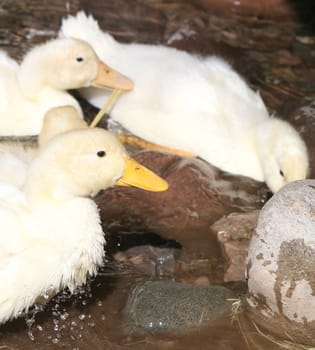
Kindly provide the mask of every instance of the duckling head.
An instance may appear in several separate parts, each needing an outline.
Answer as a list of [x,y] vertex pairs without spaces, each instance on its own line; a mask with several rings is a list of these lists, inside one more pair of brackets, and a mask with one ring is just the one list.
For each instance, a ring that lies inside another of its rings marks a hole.
[[106,88],[126,90],[132,89],[133,85],[132,81],[127,78],[108,66],[100,60],[90,45],[86,42],[78,39],[67,38],[53,40],[41,45],[37,46],[26,55],[21,65],[18,79],[22,90],[27,96],[34,97],[42,88],[47,86],[57,90],[67,90],[90,86],[95,86],[101,88]]
[[43,124],[38,141],[40,149],[53,137],[61,133],[68,131],[72,129],[79,129],[88,127],[87,123],[83,120],[78,112],[74,107],[69,105],[54,107],[47,111],[44,117]]
[[151,191],[165,191],[168,187],[167,183],[158,176],[135,161],[129,158],[124,148],[113,134],[103,129],[95,128],[82,128],[68,131],[58,135],[49,140],[31,164],[25,184],[25,191],[29,201],[46,200],[60,200],[73,197],[85,197],[114,185],[131,185]]
[[299,134],[288,122],[274,118],[271,118],[259,124],[256,130],[256,144],[257,150],[261,163],[265,181],[271,191],[275,193],[282,187],[288,183],[294,181],[304,179],[307,177],[309,165],[308,152],[304,142]]

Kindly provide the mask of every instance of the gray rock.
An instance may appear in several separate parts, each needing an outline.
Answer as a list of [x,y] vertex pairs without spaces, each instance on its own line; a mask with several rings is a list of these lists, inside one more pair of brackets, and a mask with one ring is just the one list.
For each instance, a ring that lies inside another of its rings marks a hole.
[[315,256],[315,180],[304,180],[291,183],[274,195],[261,211],[256,229],[249,246],[247,267],[248,273],[248,286],[249,290],[247,298],[248,308],[257,315],[261,324],[278,331],[281,335],[290,334],[295,341],[307,344],[315,344],[315,338]]
[[149,281],[136,285],[130,294],[125,311],[132,328],[138,330],[148,330],[151,332],[177,332],[185,331],[203,326],[229,313],[231,309],[231,303],[228,299],[233,297],[232,292],[225,287],[219,286],[190,285],[178,283],[173,281],[160,280],[158,281]]

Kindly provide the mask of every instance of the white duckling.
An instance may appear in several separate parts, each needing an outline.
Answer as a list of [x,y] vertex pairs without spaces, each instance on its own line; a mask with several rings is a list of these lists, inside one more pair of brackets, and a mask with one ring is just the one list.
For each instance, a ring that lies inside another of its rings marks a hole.
[[88,43],[75,39],[64,38],[52,40],[34,48],[25,56],[20,66],[4,52],[0,52],[0,135],[32,135],[40,132],[44,115],[51,107],[66,105],[73,105],[82,116],[81,109],[77,101],[66,90],[79,88],[85,86],[95,86],[99,88],[118,88],[124,90],[132,89],[132,82],[100,61],[95,52]]
[[[118,42],[110,35],[102,31],[92,16],[87,16],[81,11],[75,16],[70,16],[62,21],[60,36],[79,38],[88,42],[95,50],[100,58],[128,76],[134,81],[135,88],[120,97],[110,114],[112,119],[119,123],[135,135],[153,143],[189,152],[202,158],[225,171],[250,177],[259,181],[265,181],[274,193],[288,182],[306,178],[308,167],[308,157],[306,147],[299,134],[286,122],[270,117],[259,93],[253,91],[225,60],[212,56],[198,57],[173,48],[157,45],[135,44],[123,44]],[[109,96],[107,92],[90,88],[81,90],[84,97],[95,106],[101,107]]]
[[115,184],[136,186],[153,191],[162,191],[167,189],[167,183],[156,175],[128,157],[120,142],[108,130],[85,128],[72,130],[53,137],[39,153],[30,165],[23,190],[9,183],[0,182],[0,220],[1,224],[0,239],[0,323],[16,317],[31,306],[39,296],[49,291],[55,292],[67,287],[72,291],[75,287],[84,283],[88,275],[94,275],[103,261],[105,242],[97,206],[91,198],[90,194]]
[[5,137],[4,140],[0,144],[0,181],[5,181],[15,185],[21,188],[23,186],[26,176],[28,167],[33,159],[38,153],[41,148],[53,137],[58,134],[73,129],[88,127],[87,123],[83,120],[77,110],[72,106],[62,106],[52,108],[45,114],[41,131],[38,138],[38,142],[31,137],[23,137],[22,140],[18,137]]
[[45,114],[41,131],[38,138],[38,145],[39,149],[45,146],[50,139],[59,134],[68,131],[72,129],[77,129],[88,128],[88,125],[85,120],[80,118],[80,116],[77,111],[73,106],[66,105],[57,107],[51,109]]

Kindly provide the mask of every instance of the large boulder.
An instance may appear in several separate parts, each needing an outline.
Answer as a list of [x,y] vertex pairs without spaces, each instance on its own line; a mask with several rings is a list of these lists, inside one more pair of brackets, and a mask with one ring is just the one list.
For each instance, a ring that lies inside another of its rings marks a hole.
[[296,342],[313,345],[315,344],[315,202],[315,180],[305,180],[291,183],[275,194],[263,208],[260,214],[256,230],[251,240],[248,253],[247,267],[248,279],[248,294],[246,300],[252,319],[263,327],[284,337],[288,336]]

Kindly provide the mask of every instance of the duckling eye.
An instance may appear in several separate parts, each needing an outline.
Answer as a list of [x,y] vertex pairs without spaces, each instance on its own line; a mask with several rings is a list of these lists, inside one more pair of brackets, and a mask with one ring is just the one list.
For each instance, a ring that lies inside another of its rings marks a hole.
[[84,60],[84,58],[80,56],[78,57],[76,57],[76,61],[79,62],[83,62]]
[[103,150],[99,151],[97,153],[98,158],[99,157],[104,157],[106,154],[107,153]]
[[281,168],[279,172],[282,177],[284,177],[284,174],[282,170],[281,171]]

